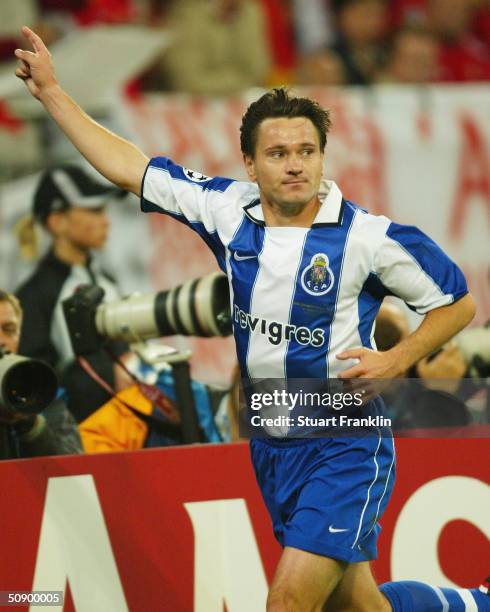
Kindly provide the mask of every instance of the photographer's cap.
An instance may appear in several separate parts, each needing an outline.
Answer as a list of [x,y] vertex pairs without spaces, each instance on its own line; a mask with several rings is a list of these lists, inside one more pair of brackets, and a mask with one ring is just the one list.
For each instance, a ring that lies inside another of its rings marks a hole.
[[42,175],[34,196],[33,209],[33,217],[43,225],[50,213],[64,211],[72,207],[91,209],[99,208],[107,203],[107,201],[115,197],[120,197],[126,193],[115,187],[101,184],[82,168],[75,165],[61,165],[45,171]]

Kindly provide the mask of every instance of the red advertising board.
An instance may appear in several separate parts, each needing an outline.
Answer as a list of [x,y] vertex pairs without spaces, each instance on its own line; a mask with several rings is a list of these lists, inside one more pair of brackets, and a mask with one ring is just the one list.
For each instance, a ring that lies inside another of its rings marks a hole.
[[[244,444],[205,445],[114,454],[7,461],[0,464],[2,500],[0,575],[0,591],[66,589],[64,610],[99,612],[137,611],[210,612],[259,610],[280,553],[250,465],[248,447]],[[379,560],[373,565],[379,583],[394,578],[416,578],[432,582],[440,577],[446,584],[475,585],[488,573],[488,547],[490,506],[488,480],[488,439],[398,439],[397,481],[391,501],[382,521]]]

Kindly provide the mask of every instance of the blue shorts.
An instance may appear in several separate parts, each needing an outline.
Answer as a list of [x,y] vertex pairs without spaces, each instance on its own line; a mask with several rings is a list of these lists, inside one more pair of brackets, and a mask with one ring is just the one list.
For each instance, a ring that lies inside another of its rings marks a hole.
[[252,439],[250,443],[252,461],[259,486],[271,517],[275,536],[282,546],[289,546],[347,562],[367,561],[377,558],[377,540],[381,528],[378,522],[390,497],[395,477],[395,454],[393,437],[383,429],[383,435],[378,431],[363,436],[346,438],[342,437],[294,440]]

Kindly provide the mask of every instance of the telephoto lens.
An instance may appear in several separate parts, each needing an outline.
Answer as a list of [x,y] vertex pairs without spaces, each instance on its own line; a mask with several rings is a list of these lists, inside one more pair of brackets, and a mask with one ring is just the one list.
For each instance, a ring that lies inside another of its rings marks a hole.
[[189,281],[177,287],[152,294],[133,294],[119,301],[99,305],[96,310],[95,321],[98,333],[102,336],[125,341],[129,343],[165,336],[178,335],[209,337],[230,335],[232,331],[231,323],[229,290],[227,277],[220,273],[214,273]]
[[0,409],[7,413],[35,414],[44,410],[56,397],[58,384],[55,372],[47,363],[38,360],[3,352],[0,348]]

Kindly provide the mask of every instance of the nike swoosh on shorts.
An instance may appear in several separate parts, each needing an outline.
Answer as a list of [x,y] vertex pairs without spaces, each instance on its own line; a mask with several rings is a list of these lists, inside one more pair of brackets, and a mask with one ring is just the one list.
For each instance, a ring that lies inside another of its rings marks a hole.
[[329,532],[332,533],[336,533],[349,531],[349,529],[339,528],[334,528],[331,524],[329,527]]
[[234,255],[234,259],[237,261],[241,261],[250,259],[258,257],[256,256],[258,255],[246,256],[240,256],[235,250]]

